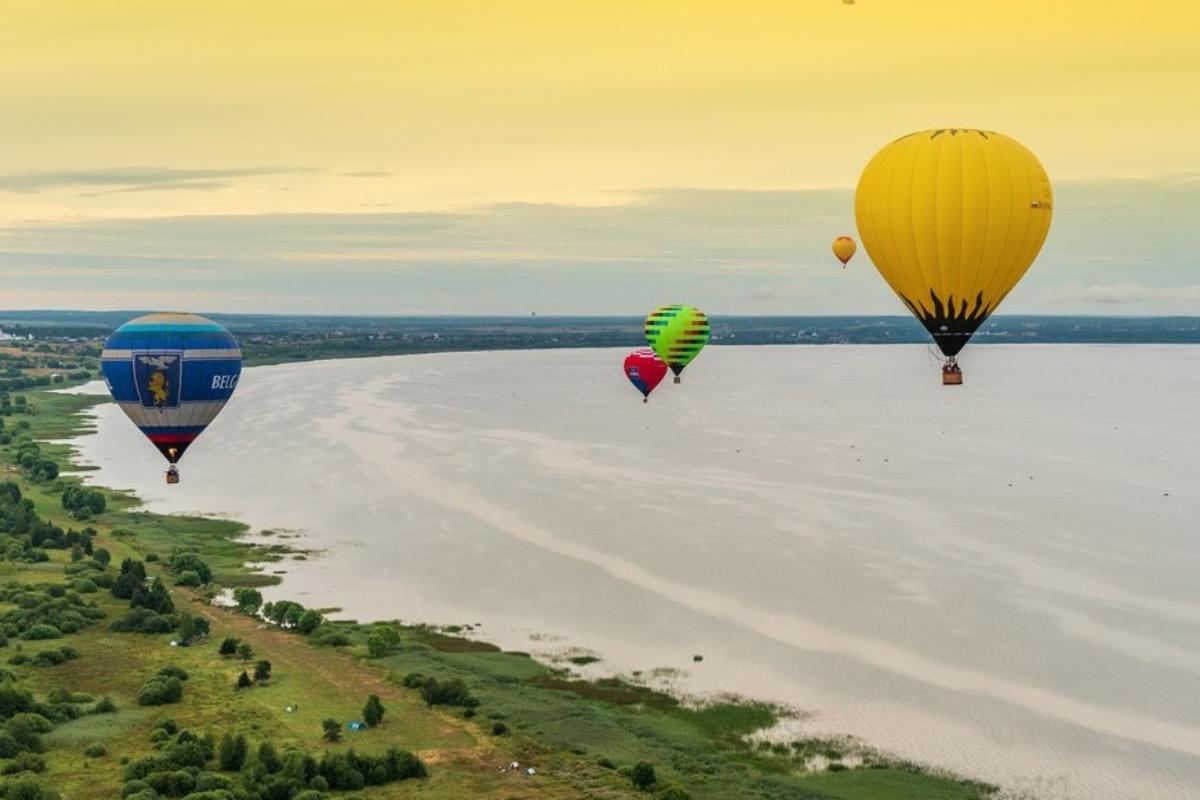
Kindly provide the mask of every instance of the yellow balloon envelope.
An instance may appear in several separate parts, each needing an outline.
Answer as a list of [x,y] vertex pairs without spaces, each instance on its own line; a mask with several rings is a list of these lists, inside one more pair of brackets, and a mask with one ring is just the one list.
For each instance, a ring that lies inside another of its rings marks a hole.
[[857,250],[857,246],[855,242],[851,237],[845,236],[839,236],[834,239],[832,246],[832,251],[844,267],[853,256]]
[[1007,136],[984,130],[940,129],[910,134],[884,147],[869,161],[857,185],[855,208],[859,236],[875,266],[893,290],[933,336],[940,350],[953,358],[1027,271],[1042,247],[1052,221],[1052,194],[1050,182],[1037,158],[1021,144]]

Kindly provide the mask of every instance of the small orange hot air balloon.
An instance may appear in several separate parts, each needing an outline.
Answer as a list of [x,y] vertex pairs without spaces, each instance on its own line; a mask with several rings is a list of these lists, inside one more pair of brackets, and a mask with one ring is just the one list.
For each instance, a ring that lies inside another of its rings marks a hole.
[[857,249],[857,245],[851,237],[845,236],[839,236],[833,241],[832,248],[833,253],[841,262],[844,268],[849,261],[854,255]]

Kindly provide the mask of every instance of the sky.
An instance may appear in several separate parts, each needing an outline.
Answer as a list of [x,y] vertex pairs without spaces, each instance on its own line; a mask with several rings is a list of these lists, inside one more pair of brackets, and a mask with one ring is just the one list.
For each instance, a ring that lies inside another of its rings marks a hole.
[[932,127],[980,127],[1011,134],[1039,156],[1056,187],[1055,221],[1041,257],[1002,309],[1010,313],[1200,314],[1200,213],[1200,5],[1182,0],[1132,2],[923,0],[580,1],[289,2],[5,0],[0,27],[0,308],[175,308],[206,311],[350,313],[637,313],[666,302],[691,302],[714,314],[904,313],[863,253],[843,272],[828,252],[832,236],[854,232],[852,189],[873,152],[902,134]]

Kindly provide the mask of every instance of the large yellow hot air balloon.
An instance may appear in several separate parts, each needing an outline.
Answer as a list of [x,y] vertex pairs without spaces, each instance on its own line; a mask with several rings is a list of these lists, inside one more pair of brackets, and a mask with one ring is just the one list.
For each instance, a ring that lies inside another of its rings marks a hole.
[[1036,157],[1015,139],[989,131],[961,129],[939,129],[910,134],[887,145],[870,160],[859,181],[854,202],[860,239],[883,278],[926,328],[947,358],[948,383],[962,382],[954,357],[1026,272],[1041,249],[1051,223],[1052,193],[1049,178]]

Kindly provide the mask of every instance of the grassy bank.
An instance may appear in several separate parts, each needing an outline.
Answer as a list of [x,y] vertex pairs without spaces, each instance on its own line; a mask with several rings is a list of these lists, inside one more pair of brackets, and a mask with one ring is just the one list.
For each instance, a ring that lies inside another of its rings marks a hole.
[[[276,796],[309,800],[321,797],[523,798],[809,798],[813,800],[978,800],[992,793],[988,786],[928,772],[843,741],[752,742],[747,735],[775,724],[779,712],[767,706],[728,702],[686,708],[674,698],[622,680],[583,681],[569,671],[448,632],[389,623],[333,622],[300,608],[260,608],[252,587],[277,580],[252,571],[245,565],[287,555],[280,547],[264,548],[242,542],[243,525],[228,521],[153,514],[137,510],[135,498],[103,489],[104,510],[76,519],[64,507],[64,493],[77,479],[47,476],[17,462],[22,442],[40,442],[40,457],[68,467],[69,445],[44,443],[77,435],[87,424],[81,413],[100,399],[32,391],[25,396],[37,413],[5,416],[7,442],[0,446],[0,483],[12,480],[40,519],[78,537],[70,546],[36,548],[9,546],[0,567],[0,585],[7,587],[0,613],[77,601],[95,619],[58,639],[35,639],[14,628],[0,654],[8,674],[0,674],[0,686],[29,692],[47,713],[73,714],[48,704],[51,698],[78,697],[76,718],[55,720],[42,735],[44,769],[16,771],[6,780],[33,779],[71,799],[120,797],[124,788],[137,800],[193,794],[195,800]],[[323,788],[309,769],[302,784],[271,794],[263,787],[301,770],[301,755],[320,761],[349,749],[380,758],[392,748],[414,755],[427,774],[346,791]],[[227,734],[246,736],[252,752],[238,770],[221,770],[219,753],[193,767],[190,780],[169,760],[199,741],[217,743]],[[170,629],[155,633],[114,632],[112,624],[159,601],[147,598],[156,583],[168,591]],[[148,681],[166,666],[186,672],[180,701],[152,707],[138,703]],[[147,573],[138,601],[114,596],[125,560]],[[368,695],[376,695],[386,710],[382,723],[355,732],[345,724],[362,719]],[[218,589],[240,589],[243,612],[210,604]],[[237,689],[238,677],[269,660],[269,677]],[[199,619],[209,631],[186,647],[172,646]],[[294,759],[272,773],[270,754],[256,751],[268,739],[276,753]],[[28,752],[0,759],[0,771],[25,762],[37,766]],[[250,649],[246,654],[218,652],[228,638]],[[58,655],[41,653],[69,646],[78,655],[55,665]],[[341,741],[326,739],[325,720],[337,722]],[[107,695],[116,712],[93,713]],[[154,781],[129,780],[141,768]],[[500,770],[514,760],[523,771]],[[102,566],[95,555],[103,550],[110,556]],[[282,624],[263,621],[264,611]]]

